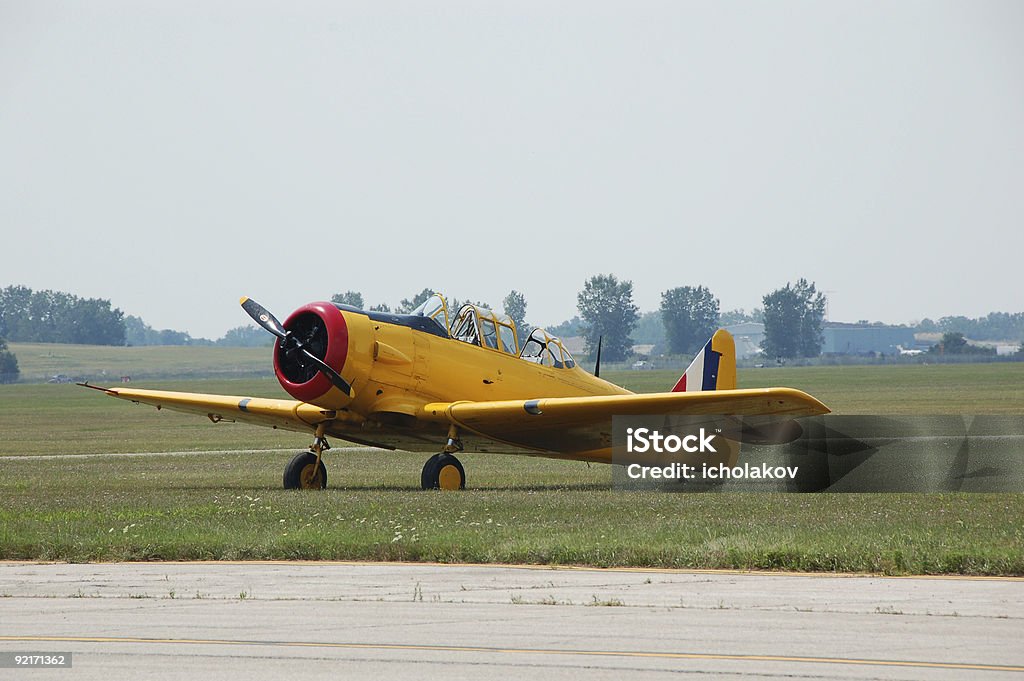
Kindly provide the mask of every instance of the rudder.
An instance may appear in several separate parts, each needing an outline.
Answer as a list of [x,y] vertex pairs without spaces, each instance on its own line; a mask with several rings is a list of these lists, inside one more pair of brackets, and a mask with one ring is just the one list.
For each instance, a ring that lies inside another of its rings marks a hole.
[[724,329],[719,329],[696,356],[670,392],[692,392],[722,390],[732,390],[736,388],[736,357],[734,340],[730,333]]

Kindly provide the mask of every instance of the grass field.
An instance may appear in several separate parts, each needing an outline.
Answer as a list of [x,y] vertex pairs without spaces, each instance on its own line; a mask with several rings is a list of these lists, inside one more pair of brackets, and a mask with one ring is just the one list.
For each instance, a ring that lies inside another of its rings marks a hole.
[[[235,424],[212,424],[203,419],[124,403],[73,385],[14,385],[0,389],[0,558],[61,560],[306,558],[423,560],[921,573],[1024,574],[1024,495],[1002,494],[777,494],[627,493],[610,491],[610,468],[533,458],[464,454],[470,489],[461,493],[430,493],[417,489],[422,455],[338,447],[328,455],[331,489],[316,494],[280,490],[283,463],[309,443],[303,436]],[[1005,364],[968,366],[852,367],[747,370],[740,373],[741,386],[788,385],[808,390],[841,413],[1024,413],[1024,365]],[[150,382],[153,387],[260,396],[283,396],[274,379]],[[663,389],[675,379],[674,372],[624,372],[607,377],[637,390]],[[202,452],[140,456],[106,456],[125,452]],[[100,455],[41,459],[44,454]]]
[[10,343],[9,348],[17,357],[22,382],[44,382],[53,376],[61,374],[77,379],[118,381],[121,376],[131,376],[134,380],[158,377],[192,378],[218,376],[272,375],[271,348],[240,348],[209,346],[144,346],[134,347],[100,346],[42,343]]

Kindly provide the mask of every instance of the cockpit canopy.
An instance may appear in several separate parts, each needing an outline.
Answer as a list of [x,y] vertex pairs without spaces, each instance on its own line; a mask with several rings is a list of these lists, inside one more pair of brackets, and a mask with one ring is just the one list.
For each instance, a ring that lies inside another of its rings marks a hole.
[[447,304],[443,296],[435,293],[428,298],[411,312],[410,314],[429,318],[439,325],[447,336],[449,333],[449,324]]
[[519,354],[514,321],[506,315],[500,315],[486,308],[475,306],[471,304],[464,304],[460,309],[452,326],[451,335],[455,339],[501,351],[513,355]]
[[538,328],[533,331],[520,352],[517,331],[514,321],[506,315],[496,313],[484,307],[471,304],[463,304],[451,320],[445,298],[439,294],[434,294],[410,313],[431,319],[451,338],[464,342],[500,351],[534,363],[556,368],[572,368],[577,364],[559,339]]
[[525,360],[556,368],[573,368],[576,364],[573,358],[560,339],[549,334],[543,329],[537,328],[530,335],[522,350],[520,357]]

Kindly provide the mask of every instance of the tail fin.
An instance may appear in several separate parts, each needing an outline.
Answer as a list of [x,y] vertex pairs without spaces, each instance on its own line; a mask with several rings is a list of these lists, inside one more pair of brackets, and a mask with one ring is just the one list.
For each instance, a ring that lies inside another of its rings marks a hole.
[[736,388],[736,357],[734,340],[730,333],[720,328],[696,356],[672,389],[672,392],[686,392],[724,390],[732,390]]

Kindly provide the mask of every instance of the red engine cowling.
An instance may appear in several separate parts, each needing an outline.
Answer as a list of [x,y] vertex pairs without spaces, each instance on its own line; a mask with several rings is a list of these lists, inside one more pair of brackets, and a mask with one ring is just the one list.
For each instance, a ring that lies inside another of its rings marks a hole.
[[[349,332],[345,317],[339,309],[329,302],[314,302],[298,308],[285,321],[283,326],[299,340],[315,355],[340,374],[344,368],[349,346]],[[279,339],[274,345],[274,365],[275,373],[281,385],[290,395],[301,401],[331,408],[338,408],[348,401],[348,397],[334,386],[331,381],[300,353],[294,352],[289,355],[283,351]]]

